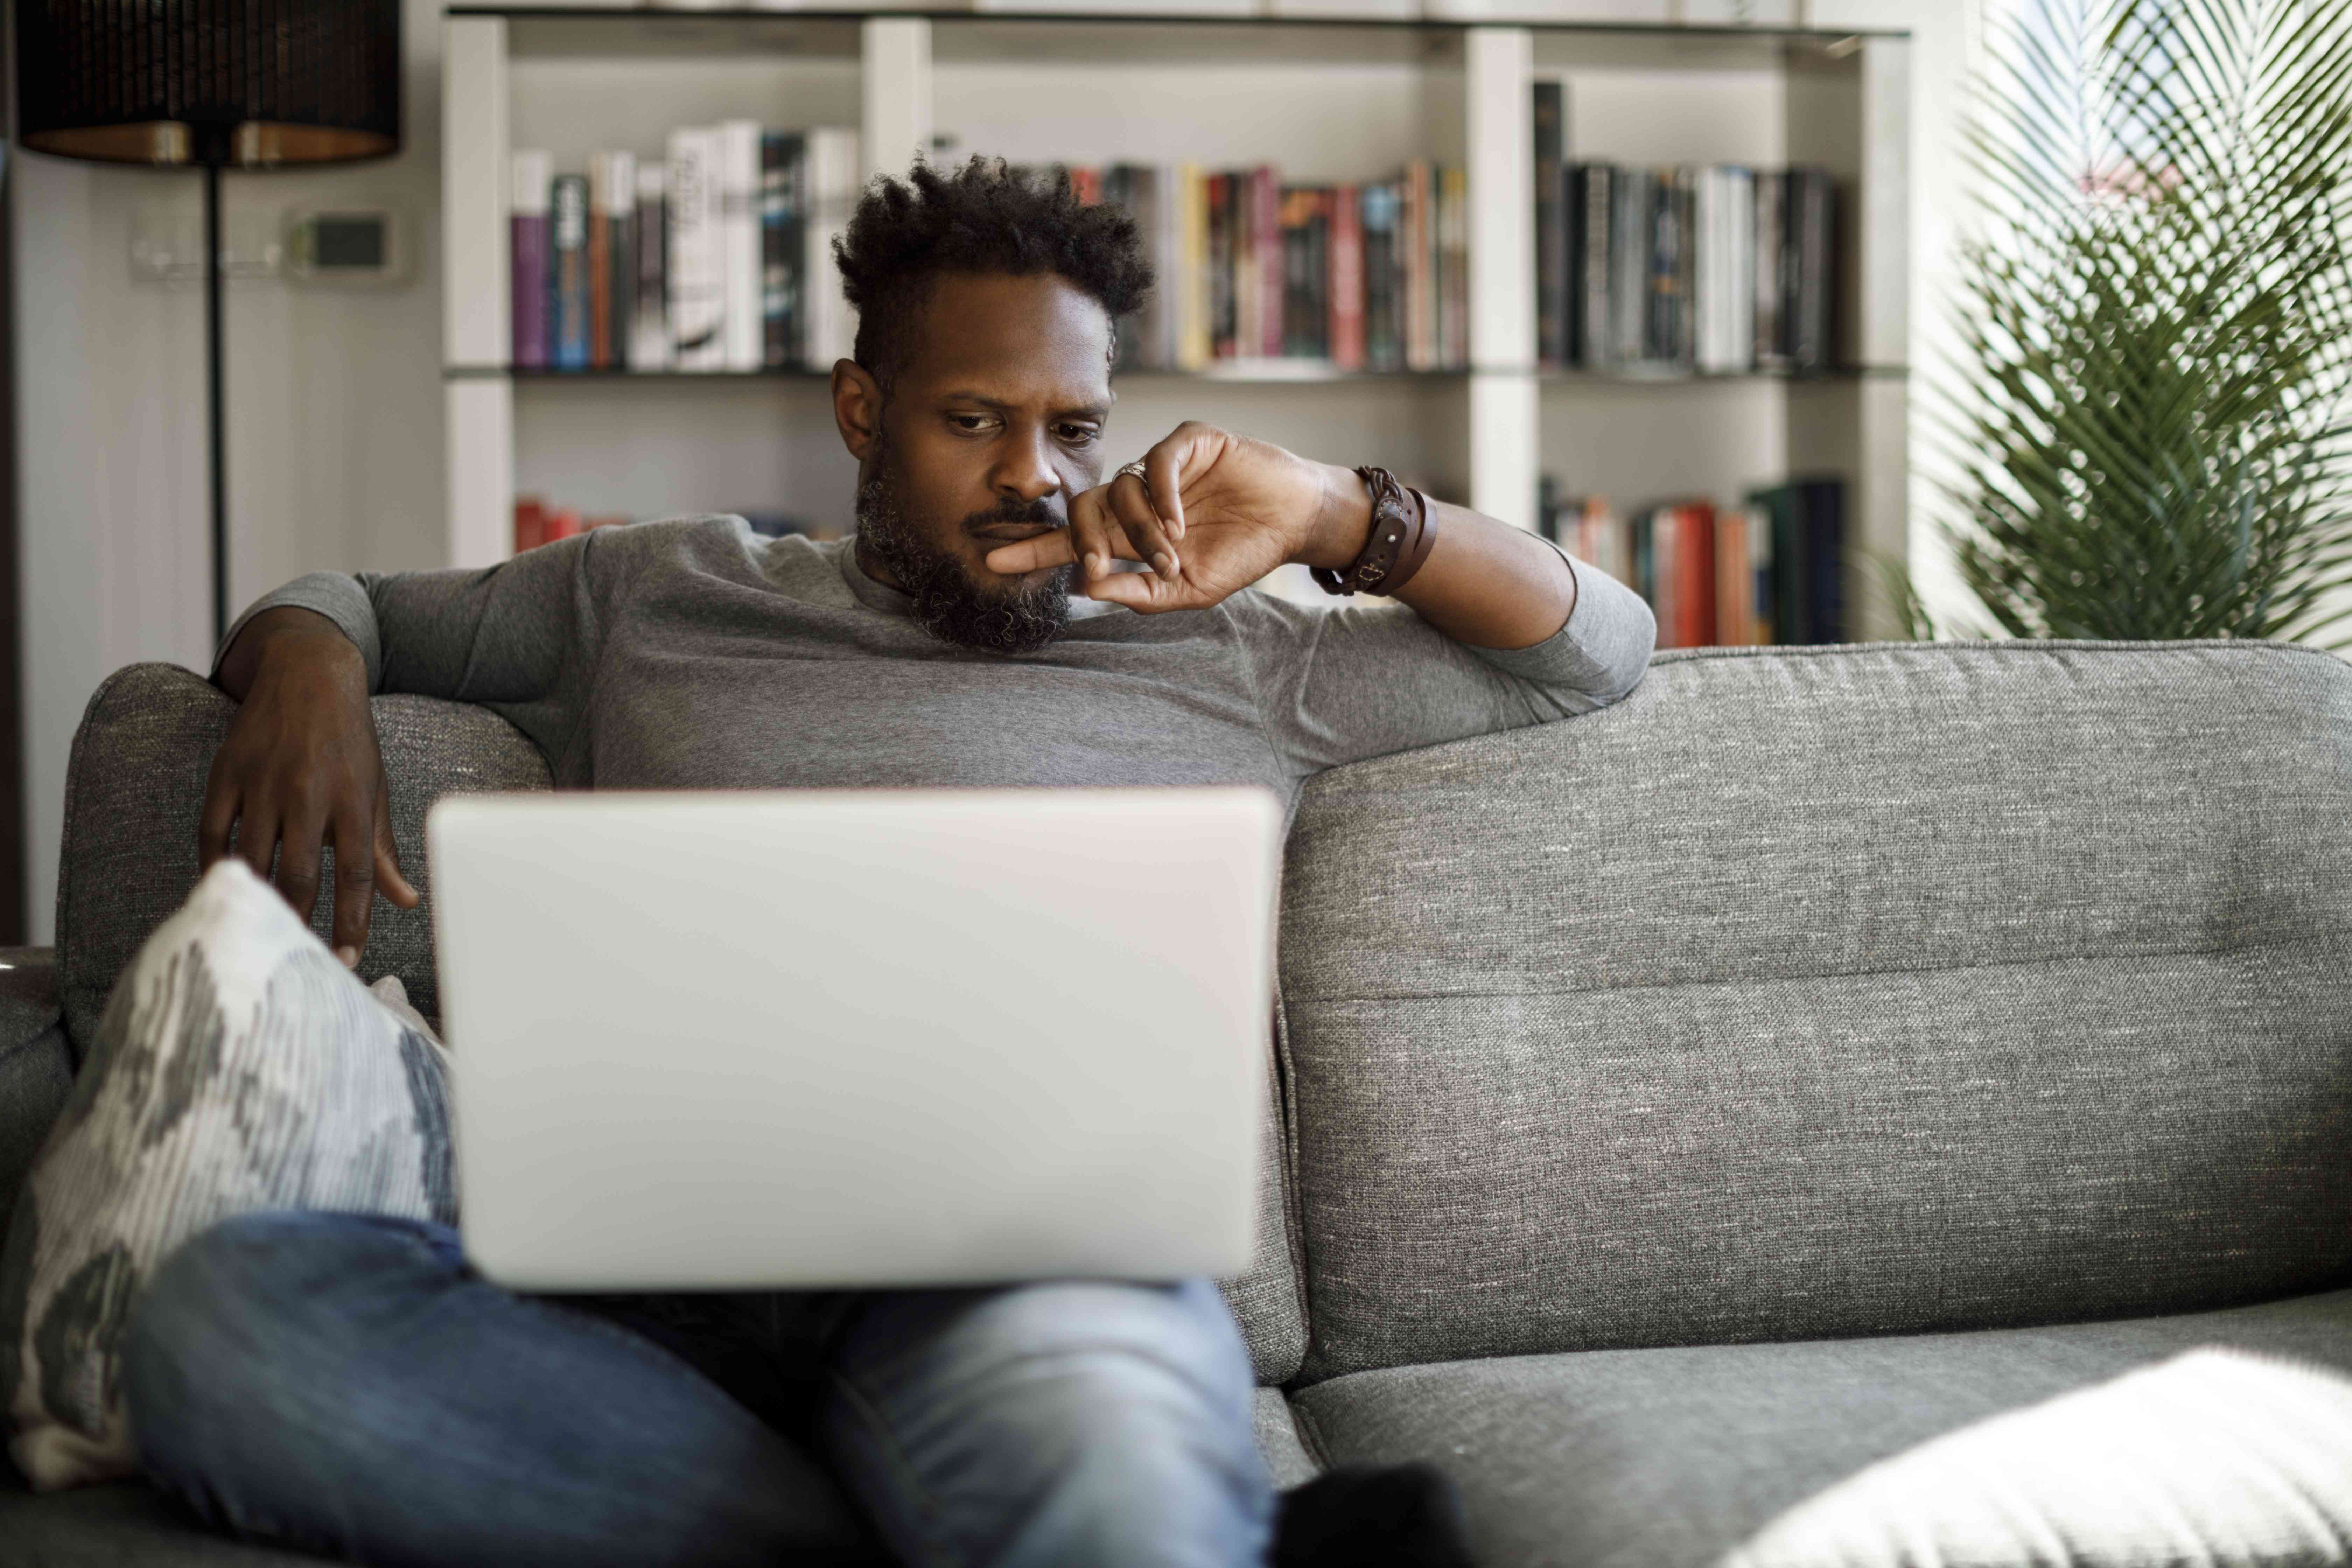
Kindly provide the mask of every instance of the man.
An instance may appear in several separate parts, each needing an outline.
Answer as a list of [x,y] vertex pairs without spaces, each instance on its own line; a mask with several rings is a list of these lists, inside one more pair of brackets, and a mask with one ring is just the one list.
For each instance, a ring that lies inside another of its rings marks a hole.
[[[356,963],[374,889],[413,906],[393,845],[369,693],[409,690],[481,703],[509,717],[545,752],[560,786],[672,787],[1264,784],[1289,798],[1316,770],[1354,759],[1587,711],[1624,696],[1646,668],[1654,623],[1629,590],[1521,531],[1233,434],[1188,423],[1102,484],[1114,329],[1150,286],[1129,221],[981,162],[871,189],[836,256],[860,317],[856,356],[833,370],[835,416],[860,470],[856,536],[847,546],[758,538],[738,519],[688,519],[587,533],[483,571],[304,578],[257,604],[226,640],[215,679],[243,706],[215,763],[201,829],[205,863],[234,851],[310,910],[326,842],[336,847],[334,944]],[[845,1561],[869,1550],[868,1520],[900,1561],[930,1564],[1239,1564],[1266,1562],[1277,1506],[1250,1436],[1250,1367],[1231,1317],[1209,1284],[1042,1283],[1005,1289],[582,1300],[517,1297],[471,1275],[445,1227],[339,1215],[261,1215],[215,1227],[162,1268],[126,1335],[127,1403],[149,1474],[228,1526],[383,1563]],[[1283,1507],[1276,1560],[1462,1562],[1441,1506],[1413,1513],[1409,1474]],[[1248,586],[1286,561],[1398,586],[1399,605],[1300,608]]]

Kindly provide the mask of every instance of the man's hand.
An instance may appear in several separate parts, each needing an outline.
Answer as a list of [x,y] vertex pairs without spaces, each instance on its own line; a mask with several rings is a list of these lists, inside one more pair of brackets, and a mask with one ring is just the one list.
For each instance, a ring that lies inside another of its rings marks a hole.
[[[1268,443],[1189,421],[1154,446],[1143,460],[1145,478],[1125,473],[1071,500],[1069,528],[992,550],[986,558],[990,569],[1011,575],[1079,562],[1087,595],[1148,613],[1212,606],[1288,562],[1343,568],[1362,550],[1372,516],[1370,493],[1354,471],[1313,462]],[[1114,572],[1112,558],[1143,561],[1153,569],[1141,573]]]
[[400,869],[391,827],[388,786],[369,704],[364,661],[358,648],[324,617],[301,609],[267,611],[248,623],[222,661],[220,684],[241,705],[211,769],[199,829],[200,864],[205,868],[229,854],[234,826],[236,852],[267,880],[276,853],[278,889],[307,921],[317,901],[323,847],[331,842],[336,855],[332,943],[345,964],[355,966],[365,944],[375,889],[402,909],[420,902]]

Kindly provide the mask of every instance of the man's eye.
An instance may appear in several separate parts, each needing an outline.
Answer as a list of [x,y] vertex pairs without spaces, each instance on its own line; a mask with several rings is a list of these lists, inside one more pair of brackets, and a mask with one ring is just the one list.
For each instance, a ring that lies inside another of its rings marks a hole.
[[991,416],[977,415],[949,415],[950,423],[958,429],[969,433],[981,433],[992,427],[993,422]]
[[1066,424],[1061,428],[1061,438],[1069,445],[1077,446],[1090,445],[1099,438],[1099,429],[1092,426]]

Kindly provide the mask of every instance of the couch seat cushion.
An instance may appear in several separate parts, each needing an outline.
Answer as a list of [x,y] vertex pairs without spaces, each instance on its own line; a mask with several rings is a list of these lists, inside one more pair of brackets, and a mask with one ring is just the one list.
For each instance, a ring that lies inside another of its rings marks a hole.
[[45,1495],[34,1495],[6,1460],[0,1458],[0,1559],[15,1568],[315,1568],[323,1559],[237,1542],[205,1529],[143,1481],[121,1481]]
[[[2081,1565],[2163,1561],[2192,1564],[2352,1562],[2352,1477],[2338,1428],[2352,1412],[2352,1290],[2223,1311],[2037,1329],[1840,1341],[1560,1353],[1394,1368],[1348,1374],[1303,1391],[1295,1405],[1329,1463],[1434,1459],[1463,1486],[1482,1565],[1691,1568],[1721,1563],[1884,1568],[1933,1563]],[[2213,1419],[2133,1417],[2194,1407],[2168,1394],[2210,1392],[2217,1378],[2231,1393]],[[2116,1506],[2116,1475],[2135,1488],[2156,1477],[2145,1507]],[[2171,1360],[2208,1346],[2252,1355]]]

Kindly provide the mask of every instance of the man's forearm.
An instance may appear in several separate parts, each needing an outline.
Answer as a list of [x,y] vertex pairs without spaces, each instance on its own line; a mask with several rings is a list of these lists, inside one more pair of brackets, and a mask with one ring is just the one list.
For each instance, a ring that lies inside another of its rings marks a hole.
[[214,679],[228,696],[242,702],[249,692],[268,650],[274,645],[312,647],[327,657],[340,658],[344,653],[364,666],[362,652],[331,618],[313,611],[293,606],[278,606],[252,616],[222,656]]
[[[1440,631],[1466,645],[1493,648],[1524,648],[1545,641],[1565,626],[1575,605],[1576,579],[1560,553],[1537,536],[1472,510],[1432,499],[1429,505],[1436,537],[1422,566],[1395,597]],[[1343,571],[1365,547],[1371,521],[1371,497],[1364,482],[1352,469],[1327,466],[1327,498],[1303,560],[1307,564]]]

